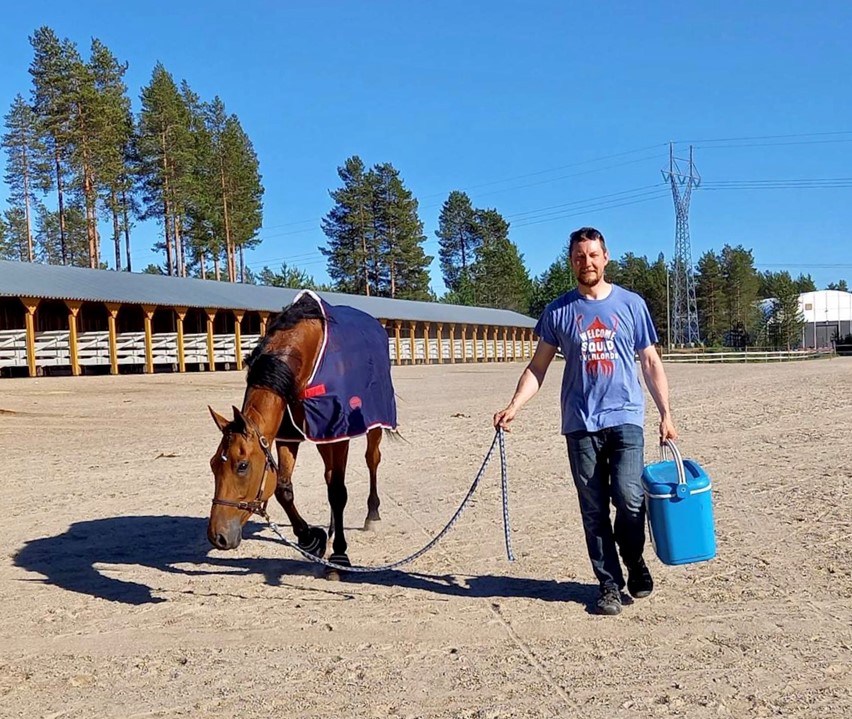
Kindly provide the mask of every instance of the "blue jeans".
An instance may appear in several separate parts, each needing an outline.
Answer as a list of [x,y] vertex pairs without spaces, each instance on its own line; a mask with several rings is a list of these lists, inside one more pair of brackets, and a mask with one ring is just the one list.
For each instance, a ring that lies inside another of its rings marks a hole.
[[[643,429],[637,425],[625,424],[594,432],[580,431],[567,434],[568,453],[573,478],[577,491],[588,551],[594,573],[601,585],[624,587],[625,582],[616,547],[628,569],[642,558],[645,540],[645,503],[641,477],[644,467],[644,440]],[[616,509],[614,526],[610,519],[610,500]]]

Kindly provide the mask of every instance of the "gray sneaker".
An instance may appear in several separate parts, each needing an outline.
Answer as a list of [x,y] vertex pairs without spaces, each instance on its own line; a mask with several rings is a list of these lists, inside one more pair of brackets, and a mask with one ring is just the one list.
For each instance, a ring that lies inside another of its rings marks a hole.
[[622,610],[621,592],[617,587],[609,585],[602,585],[600,592],[595,604],[595,612],[598,614],[614,616],[620,614]]

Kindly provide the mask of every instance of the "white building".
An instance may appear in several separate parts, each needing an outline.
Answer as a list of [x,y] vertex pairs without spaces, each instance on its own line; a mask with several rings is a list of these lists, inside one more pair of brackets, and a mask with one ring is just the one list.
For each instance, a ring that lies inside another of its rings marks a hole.
[[822,290],[800,294],[799,299],[800,307],[804,316],[805,324],[803,331],[803,346],[807,348],[824,348],[832,346],[832,340],[838,335],[841,339],[852,332],[852,293],[834,290]]

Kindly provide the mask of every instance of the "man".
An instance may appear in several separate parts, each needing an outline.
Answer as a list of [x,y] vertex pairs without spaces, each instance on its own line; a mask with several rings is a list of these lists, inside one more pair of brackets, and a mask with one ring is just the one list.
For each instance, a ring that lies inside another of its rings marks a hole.
[[[494,415],[494,426],[508,429],[519,410],[536,394],[559,347],[566,358],[561,395],[562,431],[566,436],[570,466],[577,492],[589,556],[601,589],[594,608],[600,614],[617,615],[622,609],[621,591],[626,585],[618,553],[628,570],[627,589],[634,598],[646,597],[653,591],[653,580],[643,558],[645,538],[645,508],[641,476],[644,466],[644,399],[634,357],[638,352],[644,380],[660,413],[659,440],[678,438],[669,407],[668,385],[663,366],[654,346],[658,338],[645,302],[639,295],[606,281],[604,272],[609,259],[604,237],[594,228],[582,228],[570,234],[569,258],[579,286],[547,305],[535,330],[540,339],[535,354],[520,379],[509,406]],[[614,527],[610,520],[610,500],[616,509]]]

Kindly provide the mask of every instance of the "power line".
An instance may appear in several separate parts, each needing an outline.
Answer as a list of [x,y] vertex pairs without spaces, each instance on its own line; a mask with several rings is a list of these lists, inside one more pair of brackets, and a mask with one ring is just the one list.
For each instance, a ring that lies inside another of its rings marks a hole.
[[829,132],[807,133],[755,136],[732,137],[710,139],[690,140],[681,140],[673,141],[677,144],[691,144],[706,143],[729,142],[780,139],[833,136],[840,135],[852,135],[852,130],[847,131],[835,131]]

